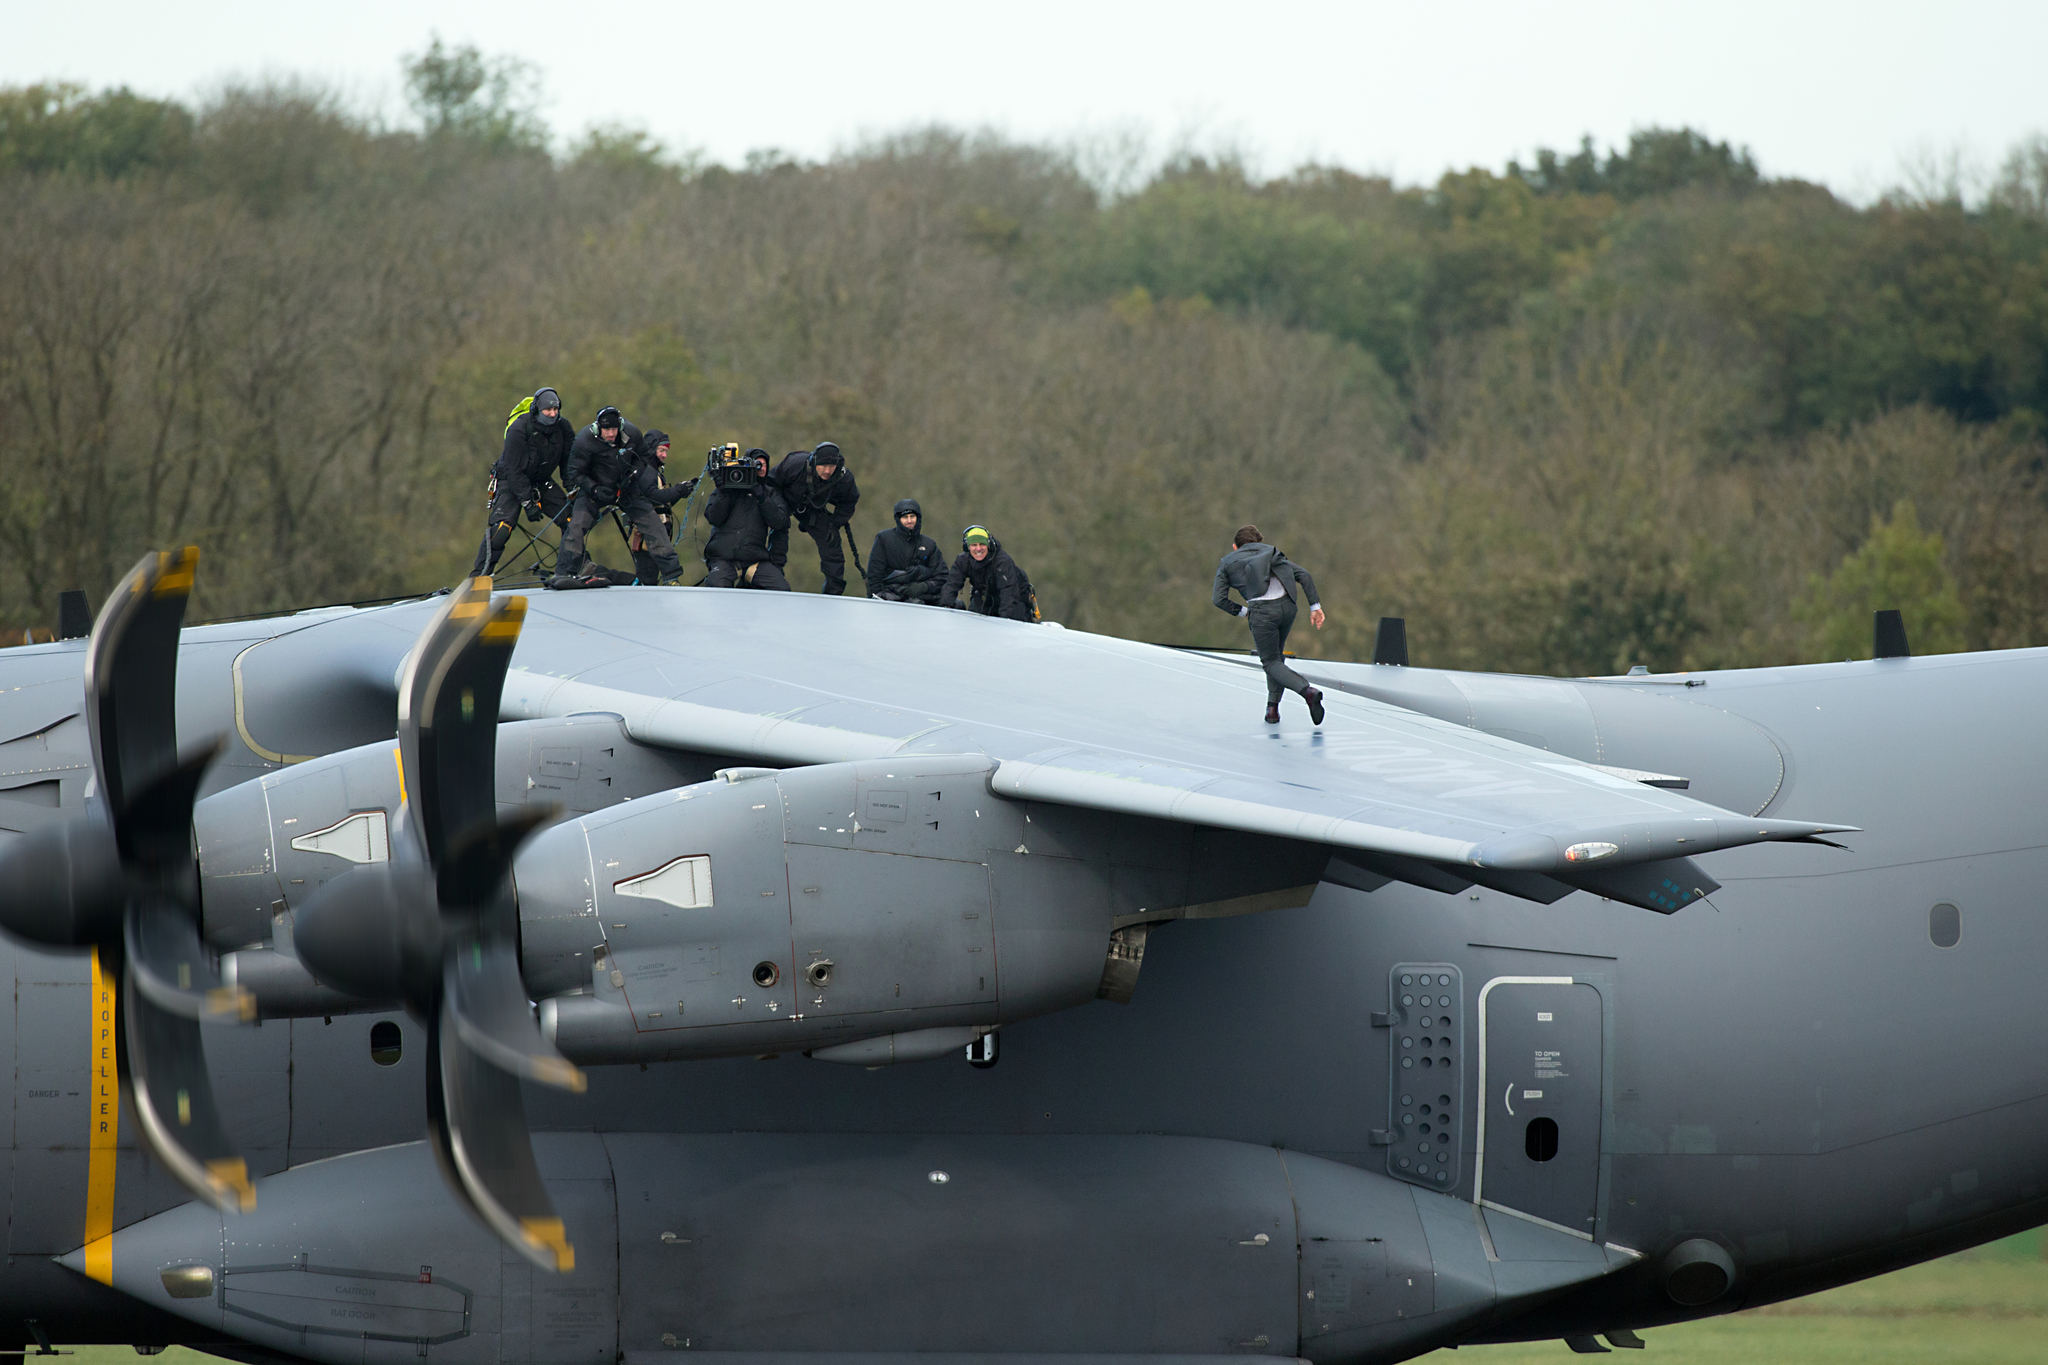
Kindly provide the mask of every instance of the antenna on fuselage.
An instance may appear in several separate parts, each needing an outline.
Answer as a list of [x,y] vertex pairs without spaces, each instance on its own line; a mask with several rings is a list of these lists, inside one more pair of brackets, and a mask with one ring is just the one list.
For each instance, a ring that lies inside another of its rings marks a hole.
[[1910,658],[1911,652],[1901,612],[1895,609],[1874,611],[1873,636],[1873,659]]

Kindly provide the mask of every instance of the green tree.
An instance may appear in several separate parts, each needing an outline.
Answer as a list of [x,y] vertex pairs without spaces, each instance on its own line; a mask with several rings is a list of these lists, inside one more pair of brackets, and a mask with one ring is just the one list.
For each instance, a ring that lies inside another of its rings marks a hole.
[[145,99],[124,88],[89,95],[81,85],[61,82],[0,89],[0,171],[71,172],[115,178],[146,169],[166,168],[182,163],[190,153],[194,120],[190,112],[174,102]]
[[533,64],[511,57],[486,58],[474,45],[446,48],[436,35],[427,50],[403,63],[408,102],[431,137],[458,137],[502,150],[534,150],[546,147],[549,131],[537,112],[542,76]]
[[1943,539],[1938,533],[1921,530],[1914,503],[1903,499],[1894,506],[1889,522],[1873,517],[1870,537],[1829,576],[1811,575],[1804,595],[1794,613],[1807,624],[1815,651],[1824,659],[1862,658],[1871,650],[1872,613],[1885,609],[1901,610],[1913,650],[1921,654],[1956,652],[1964,648],[1965,611],[1954,579],[1943,562]]

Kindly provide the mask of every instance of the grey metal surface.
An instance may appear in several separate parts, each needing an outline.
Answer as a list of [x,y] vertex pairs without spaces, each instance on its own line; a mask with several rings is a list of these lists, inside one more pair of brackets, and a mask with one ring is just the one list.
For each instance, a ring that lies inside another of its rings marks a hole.
[[[744,1152],[786,1137],[820,1143],[1181,1134],[1324,1158],[1361,1175],[1388,1155],[1371,1144],[1393,1082],[1381,984],[1398,963],[1452,963],[1466,982],[1458,1033],[1477,1038],[1476,986],[1506,975],[1598,979],[1604,1003],[1592,1242],[1454,1198],[1409,1193],[1434,1281],[1428,1315],[1330,1328],[1324,1360],[1397,1359],[1442,1341],[1592,1334],[1799,1294],[2013,1231],[2048,1213],[2048,1021],[2035,1006],[2045,941],[2031,895],[2048,867],[2039,828],[2048,797],[2038,699],[2048,682],[2048,653],[2020,652],[1569,684],[1605,737],[1604,698],[1643,720],[1641,751],[1573,753],[1574,758],[1685,776],[1725,809],[1862,826],[1842,850],[1757,845],[1700,856],[1721,890],[1667,918],[1576,891],[1541,910],[1483,884],[1446,894],[1392,881],[1368,892],[1324,884],[1305,907],[1152,924],[1130,1005],[1087,1004],[1004,1026],[1000,1065],[983,1072],[955,1057],[879,1070],[753,1059],[599,1069],[585,1097],[531,1096],[535,1128],[645,1134],[651,1142],[708,1133]],[[618,714],[670,742],[719,741],[687,760],[785,763],[869,757],[875,745],[1073,766],[1076,746],[1317,791],[1355,791],[1332,758],[1397,730],[1513,755],[1523,776],[1547,757],[1468,729],[1474,713],[1421,726],[1368,699],[1337,699],[1320,746],[1295,716],[1275,734],[1258,724],[1262,683],[1238,665],[1050,630],[904,608],[627,590],[542,602],[519,658],[645,701]],[[1320,871],[1328,849],[1205,825],[1021,802],[1032,823],[1011,868],[1057,852],[1078,896],[1104,896],[1117,919],[1167,903],[1258,909],[1271,886]],[[83,976],[61,965],[25,965],[18,974],[13,1219],[21,1237],[53,1242],[83,1225],[83,1145],[58,1107],[34,1130],[32,1072],[78,1054]],[[289,1024],[290,1143],[295,1160],[416,1137],[418,1087],[390,1075],[416,1063],[412,1023],[401,1067],[377,1068],[361,1017]],[[180,672],[181,728],[193,735],[234,725],[229,663],[276,622],[190,631]],[[1736,1272],[1729,1294],[1698,1308],[1672,1302],[1655,1270],[1666,1251],[1698,1239],[1723,1248]],[[75,644],[6,651],[0,683],[56,690],[77,677]],[[1562,747],[1572,708],[1516,726],[1510,698],[1471,679],[1447,679],[1452,694],[1485,699],[1491,723]],[[408,639],[404,606],[337,644],[389,673]],[[416,1202],[433,1256],[456,1255],[475,1225],[434,1211],[430,1177]],[[340,1210],[364,1190],[342,1161],[287,1173]],[[1472,1190],[1480,1093],[1469,1061],[1460,1111],[1461,1195]],[[131,1158],[114,1180],[119,1225],[148,1212],[150,1175]],[[1446,802],[1500,807],[1438,781],[1420,795],[1372,773],[1425,816]],[[1375,1265],[1368,1241],[1335,1253],[1355,1304]],[[26,1315],[35,1286],[12,1270],[0,1276],[0,1308]],[[1930,907],[1957,905],[1962,935],[1948,948],[1930,941]],[[1956,1036],[1993,1040],[1997,1065],[1953,1066]],[[503,1359],[535,1359],[530,1312],[503,1335]],[[1116,683],[1080,715],[1066,680],[1084,674]],[[274,769],[244,745],[214,780]],[[986,850],[1001,953],[1004,859]],[[335,616],[284,623],[309,651]],[[588,700],[547,682],[537,710]],[[253,1134],[277,1117],[251,1106],[232,1119]],[[1123,866],[1104,861],[1092,829],[1131,854]],[[750,1255],[787,1242],[749,1223]],[[1706,760],[1717,743],[1739,758],[1722,776]],[[679,1200],[695,1176],[685,1168],[661,1176]],[[215,1075],[264,1069],[218,1053]],[[1050,1252],[1025,1272],[1058,1283]],[[1311,1321],[1290,1299],[1286,1331]]]

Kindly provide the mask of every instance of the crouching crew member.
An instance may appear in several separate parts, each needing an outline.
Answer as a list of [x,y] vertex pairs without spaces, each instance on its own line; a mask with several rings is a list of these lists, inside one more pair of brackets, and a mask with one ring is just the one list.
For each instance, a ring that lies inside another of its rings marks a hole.
[[561,416],[561,401],[556,391],[546,386],[535,393],[523,413],[517,410],[506,426],[502,451],[492,468],[492,489],[486,531],[470,576],[493,574],[521,509],[526,509],[530,520],[554,519],[569,501],[554,479],[563,468],[576,432]]
[[961,555],[954,561],[940,594],[940,605],[959,608],[958,596],[963,586],[971,589],[967,609],[980,614],[1027,622],[1037,620],[1029,580],[1019,566],[983,526],[973,525],[963,531]]
[[[1220,609],[1248,619],[1254,645],[1268,680],[1268,705],[1264,720],[1269,724],[1279,723],[1279,702],[1284,690],[1301,694],[1308,708],[1314,725],[1324,722],[1323,695],[1284,662],[1285,642],[1298,613],[1293,591],[1298,583],[1311,606],[1310,620],[1319,631],[1326,620],[1313,580],[1306,570],[1290,561],[1277,547],[1266,543],[1257,527],[1248,525],[1235,532],[1232,549],[1219,563],[1214,582],[1213,604]],[[1242,608],[1228,599],[1233,588],[1245,600]]]
[[742,470],[720,465],[714,456],[714,476],[720,485],[705,504],[704,520],[716,529],[705,545],[705,560],[709,571],[702,585],[720,588],[738,587],[786,591],[791,589],[776,560],[778,536],[785,559],[790,512],[780,488],[766,476],[768,457],[765,450],[748,450]]
[[[641,439],[642,457],[636,467],[632,488],[653,506],[674,544],[673,506],[693,493],[699,479],[691,478],[677,484],[663,484],[665,467],[671,453],[671,440],[667,433],[654,429],[646,432]],[[628,538],[638,582],[652,584],[662,581],[652,545],[637,527]]]
[[895,525],[876,534],[866,568],[866,580],[870,596],[889,601],[936,604],[939,600],[945,561],[937,543],[921,533],[921,507],[913,498],[897,501],[893,510]]
[[623,419],[617,408],[607,407],[574,440],[568,460],[568,477],[577,494],[558,559],[558,578],[574,579],[586,570],[585,541],[588,532],[607,509],[617,506],[629,525],[638,531],[650,548],[654,570],[660,582],[671,582],[680,576],[680,567],[670,538],[651,501],[637,487],[641,458],[641,432]]
[[837,443],[826,441],[809,452],[792,452],[777,467],[772,477],[781,489],[798,530],[808,534],[817,546],[824,583],[822,591],[829,595],[842,595],[846,588],[844,551],[841,542],[842,528],[849,524],[860,496],[852,470],[846,466]]

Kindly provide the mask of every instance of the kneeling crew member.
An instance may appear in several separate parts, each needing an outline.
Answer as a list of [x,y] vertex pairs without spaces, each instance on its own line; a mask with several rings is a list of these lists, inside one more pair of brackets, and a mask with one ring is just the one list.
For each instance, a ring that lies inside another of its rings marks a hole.
[[[670,436],[659,430],[648,430],[641,440],[642,458],[636,466],[632,488],[638,495],[646,498],[660,516],[673,544],[674,532],[671,511],[675,503],[689,496],[697,486],[698,478],[688,479],[679,484],[665,485],[662,480],[671,449]],[[636,528],[629,538],[637,578],[643,585],[661,582],[652,547],[642,532]]]
[[506,427],[502,452],[492,467],[493,488],[485,537],[472,568],[471,577],[494,573],[522,506],[527,509],[530,520],[555,519],[569,499],[553,478],[565,466],[575,431],[561,416],[561,401],[555,389],[545,387],[535,392],[528,411],[512,419]]
[[1028,578],[983,525],[968,526],[962,536],[962,553],[954,562],[939,596],[941,606],[960,607],[958,596],[963,586],[971,588],[968,610],[985,615],[1027,622],[1034,621]]
[[721,588],[742,587],[786,591],[791,589],[776,561],[775,542],[779,533],[786,537],[791,515],[781,490],[765,477],[768,455],[758,448],[746,452],[753,465],[753,478],[722,484],[705,503],[704,520],[716,529],[704,548],[708,571],[702,586]]
[[[1313,724],[1320,726],[1324,721],[1323,695],[1284,662],[1285,643],[1297,614],[1293,588],[1298,584],[1311,605],[1310,620],[1319,631],[1326,620],[1313,580],[1306,570],[1290,561],[1277,547],[1266,543],[1257,527],[1248,525],[1236,531],[1231,552],[1222,558],[1215,576],[1213,602],[1217,608],[1248,619],[1254,645],[1268,680],[1268,705],[1264,720],[1269,724],[1279,723],[1279,704],[1283,691],[1299,692],[1308,707]],[[1233,588],[1245,600],[1242,609],[1228,599]]]
[[888,601],[937,604],[945,560],[936,542],[921,533],[921,507],[914,499],[898,500],[893,510],[895,524],[876,535],[865,571],[870,596]]
[[841,542],[841,528],[849,524],[860,496],[852,470],[846,466],[837,443],[826,441],[809,452],[791,452],[776,469],[773,478],[781,488],[798,530],[810,535],[818,549],[825,595],[843,595],[846,587],[844,551]]
[[584,548],[587,533],[607,508],[617,506],[630,526],[639,531],[651,549],[654,566],[661,582],[671,582],[680,576],[680,565],[666,530],[652,503],[634,487],[640,461],[641,432],[623,419],[617,408],[607,407],[573,441],[567,473],[577,496],[560,552],[557,577],[573,578],[584,571],[587,564]]

